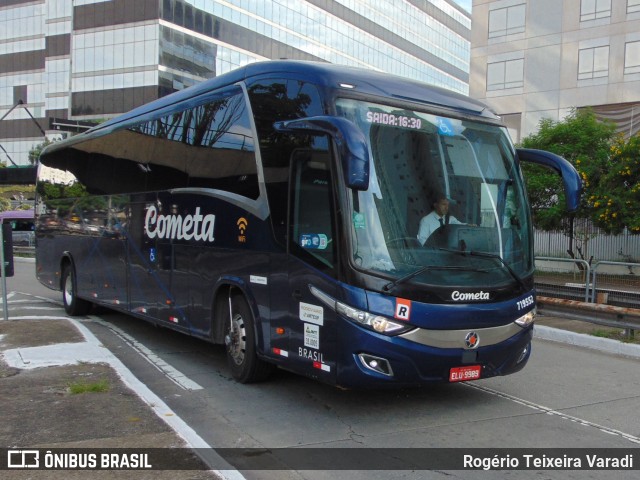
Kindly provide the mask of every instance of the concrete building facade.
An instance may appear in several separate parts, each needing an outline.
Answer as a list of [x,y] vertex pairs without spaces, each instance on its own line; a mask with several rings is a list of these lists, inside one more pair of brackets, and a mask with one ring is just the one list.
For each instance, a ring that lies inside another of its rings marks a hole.
[[629,136],[640,131],[640,0],[474,0],[472,13],[471,68],[470,95],[490,105],[507,123],[516,142],[537,130],[540,119],[562,120],[573,108],[592,107],[598,116],[615,121],[620,131]]
[[43,140],[43,135],[70,128],[67,124],[87,120],[97,121],[117,115],[159,97],[251,62],[283,58],[322,61],[375,69],[421,80],[468,94],[471,21],[470,14],[449,0],[0,0],[0,147],[0,161],[10,165],[28,165],[28,151]]

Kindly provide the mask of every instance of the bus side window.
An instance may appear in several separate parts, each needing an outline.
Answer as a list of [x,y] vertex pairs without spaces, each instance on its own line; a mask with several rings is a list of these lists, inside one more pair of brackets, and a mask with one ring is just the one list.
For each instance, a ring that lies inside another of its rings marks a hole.
[[323,105],[317,88],[313,83],[277,77],[279,78],[260,78],[248,84],[248,91],[257,131],[265,184],[270,209],[272,226],[275,240],[282,246],[286,245],[287,204],[289,185],[289,163],[294,151],[302,145],[301,138],[276,132],[273,127],[274,122],[324,114]]
[[332,186],[329,163],[329,153],[325,151],[318,151],[306,149],[300,149],[293,152],[291,160],[291,207],[290,238],[291,252],[304,260],[308,261],[318,268],[325,270],[334,268],[336,263],[335,240],[332,192]]

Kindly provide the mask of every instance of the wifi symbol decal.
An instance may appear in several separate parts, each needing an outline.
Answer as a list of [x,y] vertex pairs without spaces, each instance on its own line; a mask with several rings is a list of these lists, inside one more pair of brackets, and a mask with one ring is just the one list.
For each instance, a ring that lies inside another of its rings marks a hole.
[[241,217],[237,220],[237,224],[239,231],[238,241],[245,244],[246,240],[245,234],[248,224],[248,222],[246,218],[242,217]]

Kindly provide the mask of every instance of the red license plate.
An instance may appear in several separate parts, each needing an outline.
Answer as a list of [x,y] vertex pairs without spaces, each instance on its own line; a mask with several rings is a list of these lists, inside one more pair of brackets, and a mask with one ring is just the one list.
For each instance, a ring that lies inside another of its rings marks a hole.
[[481,365],[473,365],[471,366],[467,366],[457,367],[451,368],[450,372],[449,381],[452,382],[466,381],[479,379],[481,375]]

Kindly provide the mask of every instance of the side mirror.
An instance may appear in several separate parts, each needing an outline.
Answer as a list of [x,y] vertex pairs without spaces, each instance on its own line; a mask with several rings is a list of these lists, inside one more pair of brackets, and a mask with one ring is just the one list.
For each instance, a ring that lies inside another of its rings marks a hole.
[[567,209],[571,212],[576,211],[579,205],[583,186],[582,180],[579,174],[572,164],[563,158],[553,153],[541,150],[518,148],[517,154],[520,161],[525,161],[545,166],[554,170],[561,175],[565,192]]
[[363,191],[368,189],[369,183],[370,163],[366,138],[360,129],[352,122],[345,118],[330,116],[315,116],[299,119],[275,122],[274,127],[278,132],[318,133],[327,134],[332,137],[340,153],[345,181],[349,188]]

